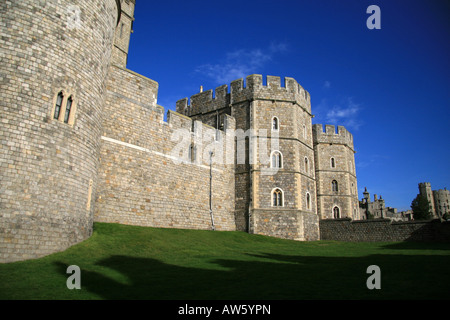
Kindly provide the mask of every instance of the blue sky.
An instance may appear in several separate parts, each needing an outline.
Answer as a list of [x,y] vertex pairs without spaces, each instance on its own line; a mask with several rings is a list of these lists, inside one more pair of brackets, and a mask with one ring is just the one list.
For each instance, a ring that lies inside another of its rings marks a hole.
[[[137,0],[133,35],[131,39],[128,68],[159,82],[158,104],[174,110],[176,101],[199,92],[200,85],[209,90],[251,74],[293,77],[311,94],[314,123],[343,125],[354,135],[356,165],[360,200],[365,186],[372,195],[382,195],[387,205],[401,210],[409,209],[412,200],[418,192],[418,182],[430,182],[433,189],[450,188],[449,152],[450,125],[450,43],[450,2],[438,0],[408,1],[392,0],[325,0],[193,1],[159,1]],[[381,11],[381,29],[369,30],[365,24],[370,15],[366,11],[369,5],[378,5]]]

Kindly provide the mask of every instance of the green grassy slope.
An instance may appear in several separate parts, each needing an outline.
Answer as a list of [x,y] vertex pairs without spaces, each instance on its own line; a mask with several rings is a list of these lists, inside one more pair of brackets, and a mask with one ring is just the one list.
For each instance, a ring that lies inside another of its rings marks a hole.
[[[447,299],[450,280],[450,243],[351,243],[327,241],[299,242],[237,232],[227,232],[149,228],[112,224],[96,223],[93,236],[87,240],[62,252],[38,259],[0,265],[0,299],[242,299],[436,299]],[[78,265],[81,270],[81,290],[69,290],[65,284],[69,275],[66,271],[69,265]],[[378,265],[381,270],[381,290],[369,290],[365,284],[369,276],[366,272],[369,265]]]

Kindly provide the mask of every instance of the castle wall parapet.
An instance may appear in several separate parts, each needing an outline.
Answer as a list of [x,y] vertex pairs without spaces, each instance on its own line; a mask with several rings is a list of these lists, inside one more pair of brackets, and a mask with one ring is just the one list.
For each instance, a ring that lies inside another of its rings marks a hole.
[[353,136],[344,126],[337,126],[337,133],[335,125],[325,125],[325,132],[322,124],[313,124],[313,138],[314,144],[320,143],[337,144],[341,144],[346,145],[354,151]]
[[244,101],[263,100],[279,101],[290,102],[298,105],[311,115],[311,108],[310,95],[295,79],[288,77],[284,77],[284,86],[281,85],[281,78],[277,76],[267,76],[267,82],[264,86],[262,75],[255,74],[247,76],[244,83],[244,77],[231,82],[230,86],[224,85],[216,88],[215,91],[210,90],[199,93],[190,97],[190,105],[187,97],[176,102],[176,108],[177,112],[190,116],[212,112]]

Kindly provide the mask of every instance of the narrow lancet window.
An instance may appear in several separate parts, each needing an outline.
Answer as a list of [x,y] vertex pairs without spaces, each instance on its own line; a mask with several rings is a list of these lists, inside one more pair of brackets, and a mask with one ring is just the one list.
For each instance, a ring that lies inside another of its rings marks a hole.
[[194,163],[196,160],[196,153],[197,149],[195,145],[193,144],[190,145],[189,154],[189,159],[191,163]]
[[282,156],[280,152],[276,151],[275,150],[272,154],[272,168],[282,168]]
[[72,107],[73,101],[73,100],[72,96],[70,96],[67,101],[65,113],[64,122],[67,123],[69,122],[70,112]]
[[124,38],[123,37],[124,23],[121,23],[120,30],[120,38]]
[[281,190],[277,188],[273,192],[273,206],[283,206],[283,195],[282,190]]
[[332,183],[332,191],[337,192],[338,190],[338,182],[335,180],[333,180]]
[[333,214],[335,219],[339,219],[340,217],[340,211],[338,207],[336,205],[333,209]]
[[309,211],[311,208],[311,198],[309,193],[306,193],[306,206]]
[[60,111],[61,113],[61,108],[64,96],[62,92],[59,92],[57,98],[56,102],[54,115],[54,119],[59,119]]
[[277,117],[273,117],[272,122],[272,130],[277,131],[279,130],[279,121]]

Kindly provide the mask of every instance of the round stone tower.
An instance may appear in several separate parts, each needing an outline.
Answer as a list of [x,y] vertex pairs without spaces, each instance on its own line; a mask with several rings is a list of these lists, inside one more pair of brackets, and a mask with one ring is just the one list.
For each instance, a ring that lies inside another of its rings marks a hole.
[[114,35],[121,9],[120,0],[44,0],[0,1],[0,182],[0,263],[39,257],[62,250],[87,238],[92,234],[93,216],[92,201],[96,186],[101,129],[101,120],[107,71],[110,63]]
[[346,130],[343,126],[337,126],[337,133],[335,125],[325,125],[325,132],[322,124],[313,124],[314,153],[317,184],[317,201],[318,213],[321,219],[327,219],[350,218],[354,220],[359,220],[359,208],[354,151],[353,138],[352,134]]

